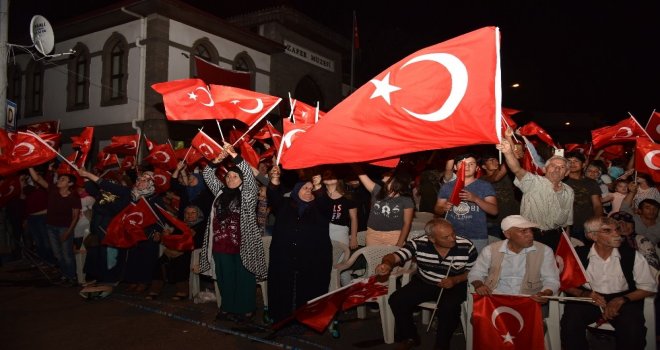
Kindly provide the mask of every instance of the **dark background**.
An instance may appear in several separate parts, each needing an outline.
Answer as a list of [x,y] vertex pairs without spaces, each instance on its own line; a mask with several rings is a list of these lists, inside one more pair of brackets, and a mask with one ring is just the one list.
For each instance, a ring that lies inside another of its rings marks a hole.
[[[292,0],[232,1],[186,0],[185,2],[223,18],[267,7],[284,5],[297,9],[349,39],[351,38],[353,10],[357,15],[360,45],[355,74],[358,87],[386,68],[414,51],[485,26],[500,26],[503,97],[503,106],[526,111],[515,118],[521,121],[534,119],[552,134],[572,131],[581,138],[588,137],[588,130],[566,129],[563,122],[571,120],[574,127],[579,128],[581,117],[602,125],[626,118],[630,111],[644,126],[654,108],[660,108],[660,20],[660,2],[569,2],[555,2],[407,0],[397,2],[385,1],[314,1]],[[97,8],[112,4],[131,3],[112,1],[59,1],[15,0],[10,3],[10,38],[18,37],[20,32],[27,33],[31,16],[40,13],[50,20],[53,25]],[[512,83],[520,83],[520,88],[511,88]]]

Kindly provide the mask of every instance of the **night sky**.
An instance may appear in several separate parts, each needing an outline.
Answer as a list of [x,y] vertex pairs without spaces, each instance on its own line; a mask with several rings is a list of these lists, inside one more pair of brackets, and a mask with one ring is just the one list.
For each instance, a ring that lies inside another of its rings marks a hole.
[[[304,13],[350,39],[353,9],[357,13],[361,50],[356,73],[356,85],[361,85],[386,68],[414,51],[485,26],[499,26],[502,34],[501,49],[503,93],[503,106],[528,111],[531,115],[547,113],[563,113],[568,116],[589,114],[607,122],[623,119],[631,112],[644,124],[654,108],[660,108],[660,20],[660,1],[644,2],[639,4],[573,1],[569,2],[555,1],[539,5],[534,1],[436,1],[410,0],[398,2],[384,1],[248,1],[189,0],[184,1],[223,18],[266,7],[285,4]],[[29,19],[34,13],[46,16],[53,24],[113,2],[109,1],[67,1],[65,7],[58,1],[13,0],[10,5],[11,31],[28,30]],[[521,88],[510,88],[512,83],[519,83]]]

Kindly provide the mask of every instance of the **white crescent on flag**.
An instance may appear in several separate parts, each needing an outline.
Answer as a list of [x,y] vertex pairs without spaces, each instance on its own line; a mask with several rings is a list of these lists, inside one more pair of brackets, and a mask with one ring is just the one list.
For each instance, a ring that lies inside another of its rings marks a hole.
[[[618,129],[616,133],[613,137],[614,138],[624,138],[631,137],[633,134],[633,132],[631,128],[629,127],[620,127],[622,128]],[[623,131],[624,133],[622,134],[621,132]]]
[[255,100],[257,101],[257,105],[255,108],[251,109],[245,109],[238,105],[241,102],[238,100],[234,100],[229,103],[231,103],[235,105],[242,111],[246,113],[253,114],[255,114],[261,112],[264,106],[262,99],[258,98]]
[[660,170],[660,166],[655,164],[660,164],[660,160],[655,163],[653,161],[653,158],[659,154],[660,154],[660,150],[655,150],[648,152],[644,157],[644,161],[647,167],[654,170]]
[[208,144],[204,143],[203,143],[199,145],[199,149],[205,157],[210,157],[215,155],[214,151],[213,150]]
[[[21,142],[15,146],[13,152],[12,151],[12,156],[17,157],[24,157],[29,155],[34,152],[35,146],[32,144],[28,142]],[[27,152],[22,154],[17,154],[17,149],[22,146],[27,148]]]
[[156,174],[155,176],[154,174],[154,183],[159,186],[163,186],[167,183],[167,179],[164,175],[160,174]]
[[[156,151],[153,158],[158,161],[162,163],[167,163],[169,162],[171,158],[166,152],[162,151]],[[163,160],[158,159],[157,156],[158,154],[162,154],[163,156]]]
[[[122,222],[126,222],[127,219],[129,224],[134,226],[137,225],[141,225],[143,222],[143,214],[140,212],[132,212],[134,213],[127,214],[126,213],[122,219]],[[139,218],[139,222],[135,221],[137,220],[129,219],[133,216],[137,216]]]

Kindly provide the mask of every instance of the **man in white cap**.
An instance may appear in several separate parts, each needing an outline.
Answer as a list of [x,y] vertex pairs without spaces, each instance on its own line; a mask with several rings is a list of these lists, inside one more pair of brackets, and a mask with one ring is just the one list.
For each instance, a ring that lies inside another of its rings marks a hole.
[[543,296],[555,295],[560,285],[559,274],[552,249],[544,244],[534,241],[532,229],[540,226],[519,215],[510,215],[502,220],[501,227],[506,239],[486,246],[479,255],[474,266],[468,274],[468,281],[474,286],[476,293],[480,295],[501,294],[518,294],[531,295],[532,299],[540,303],[548,302]]

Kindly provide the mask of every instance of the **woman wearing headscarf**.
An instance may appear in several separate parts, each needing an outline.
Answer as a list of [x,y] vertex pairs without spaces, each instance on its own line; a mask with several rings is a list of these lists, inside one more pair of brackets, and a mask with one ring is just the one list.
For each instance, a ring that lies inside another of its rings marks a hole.
[[[144,233],[147,239],[139,242],[134,246],[127,249],[119,249],[116,257],[111,257],[107,260],[119,265],[125,260],[123,271],[123,280],[127,285],[125,291],[133,293],[143,293],[151,282],[159,251],[159,244],[153,237],[160,229],[156,224],[144,229]],[[116,202],[117,206],[113,206],[113,213],[117,210],[121,211],[128,203],[136,203],[143,197],[154,209],[156,204],[163,206],[160,200],[160,196],[155,193],[154,174],[150,171],[144,171],[138,175],[132,187],[124,186],[101,178],[81,168],[78,174],[94,182],[99,190],[103,191],[103,196],[107,198],[113,198],[112,202]],[[112,217],[108,217],[108,222],[103,226],[104,231]],[[89,188],[90,193],[95,192]]]
[[269,186],[267,193],[275,218],[275,222],[270,249],[270,261],[268,275],[268,295],[270,315],[276,323],[293,314],[294,310],[314,298],[327,293],[330,280],[330,273],[332,266],[332,247],[329,235],[329,225],[332,214],[332,203],[322,189],[320,175],[313,176],[311,181],[298,182],[291,192],[290,197],[286,198],[280,184],[280,169],[276,166],[271,169]]
[[[215,196],[208,220],[206,236],[200,258],[200,272],[215,278],[220,291],[222,303],[216,319],[231,319],[248,320],[252,318],[256,309],[256,279],[264,279],[267,271],[261,234],[256,222],[257,184],[250,167],[229,143],[224,143],[224,152],[203,170],[203,177],[210,190]],[[236,166],[228,169],[224,185],[216,175],[216,165],[223,161],[229,154],[232,158]]]

